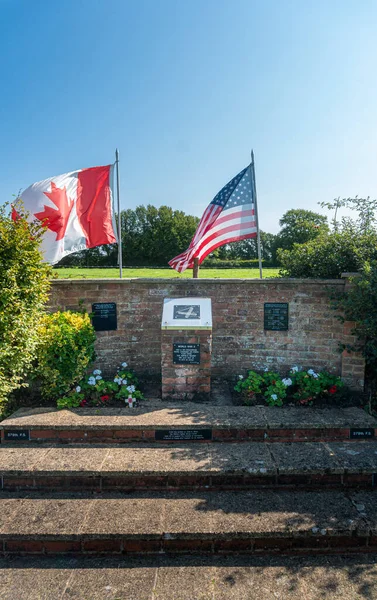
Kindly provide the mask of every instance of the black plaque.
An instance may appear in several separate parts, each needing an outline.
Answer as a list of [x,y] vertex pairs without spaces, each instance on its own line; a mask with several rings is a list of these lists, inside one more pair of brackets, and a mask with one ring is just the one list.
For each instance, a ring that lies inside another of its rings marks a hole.
[[351,428],[350,431],[350,439],[369,439],[374,437],[375,433],[373,428]]
[[174,305],[173,315],[173,319],[200,319],[200,305],[193,305]]
[[155,430],[155,440],[164,441],[193,441],[212,440],[212,429],[199,429],[179,430],[175,430],[163,429],[161,430]]
[[288,303],[264,303],[264,330],[288,330]]
[[110,303],[92,303],[92,323],[95,331],[102,331],[117,330],[117,318],[116,303],[108,302]]
[[29,441],[30,439],[30,430],[4,430],[4,440],[7,441]]
[[178,343],[173,343],[173,364],[200,364],[200,344]]

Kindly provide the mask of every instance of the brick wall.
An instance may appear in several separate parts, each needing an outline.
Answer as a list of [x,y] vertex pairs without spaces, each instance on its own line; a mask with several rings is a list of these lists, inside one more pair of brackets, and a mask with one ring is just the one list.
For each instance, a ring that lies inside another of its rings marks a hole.
[[[330,289],[343,290],[346,285],[346,280],[311,280],[267,279],[263,280],[165,279],[138,279],[102,280],[57,280],[53,282],[50,299],[50,310],[77,309],[81,301],[90,313],[92,302],[117,302],[118,330],[97,333],[96,349],[98,356],[97,365],[105,371],[112,371],[119,362],[125,360],[141,375],[161,376],[161,321],[163,298],[170,297],[200,296],[212,298],[213,327],[212,375],[222,377],[232,377],[250,368],[261,369],[267,365],[284,371],[296,363],[304,368],[325,369],[342,376],[347,383],[357,388],[363,387],[364,363],[362,357],[352,354],[341,355],[338,351],[339,342],[352,342],[352,323],[341,324],[329,307],[328,294]],[[289,302],[289,331],[264,331],[264,302]]]

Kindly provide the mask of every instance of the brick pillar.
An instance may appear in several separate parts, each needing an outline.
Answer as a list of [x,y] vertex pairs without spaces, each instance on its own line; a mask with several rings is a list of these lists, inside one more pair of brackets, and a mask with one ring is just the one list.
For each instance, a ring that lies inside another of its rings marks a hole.
[[[344,349],[341,359],[341,379],[352,389],[363,391],[365,378],[365,361],[361,353],[362,352],[349,352]],[[343,338],[342,343],[345,344],[353,345],[357,343],[357,337],[352,332],[355,326],[355,323],[350,321],[345,321],[343,327]],[[358,273],[343,273],[341,277],[345,279],[345,291],[348,291],[352,285],[352,283],[349,278],[358,276]]]
[[[162,330],[161,335],[162,371],[162,398],[170,398],[180,400],[190,400],[195,397],[205,400],[209,399],[210,393],[211,361],[212,339],[212,330],[201,329],[197,330],[192,329],[190,330]],[[174,364],[173,359],[173,344],[200,344],[200,364]]]

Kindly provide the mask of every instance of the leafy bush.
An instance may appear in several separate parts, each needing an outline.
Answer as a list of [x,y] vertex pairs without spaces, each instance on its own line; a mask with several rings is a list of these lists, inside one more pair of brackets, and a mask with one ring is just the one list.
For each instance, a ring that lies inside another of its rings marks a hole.
[[294,244],[293,250],[278,250],[278,258],[282,266],[281,275],[285,276],[303,278],[309,277],[318,278],[340,278],[343,272],[358,272],[363,266],[365,261],[376,255],[377,241],[377,234],[373,232],[358,235],[356,231],[352,231],[348,230],[320,236],[314,240],[303,244]]
[[241,394],[244,404],[250,404],[257,399],[264,400],[269,406],[283,406],[283,400],[294,401],[299,404],[305,404],[312,405],[314,401],[327,395],[332,396],[340,391],[344,385],[340,378],[325,372],[317,373],[312,369],[305,371],[300,371],[295,365],[290,371],[287,377],[283,378],[280,374],[273,372],[266,369],[261,375],[254,371],[249,371],[247,377],[239,375],[239,379],[234,389]]
[[58,408],[72,408],[90,406],[103,406],[114,400],[127,401],[131,398],[134,401],[143,399],[143,394],[137,388],[138,380],[133,371],[129,369],[127,363],[123,363],[117,370],[113,379],[109,381],[103,379],[101,370],[98,369],[94,370],[92,375],[83,378],[76,387],[63,397],[57,400],[57,404]]
[[[239,259],[224,259],[224,260],[213,258],[206,258],[203,262],[200,268],[202,269],[209,268],[218,268],[223,269],[230,268],[259,268],[259,263],[258,259],[243,260]],[[266,268],[276,266],[272,261],[262,260],[262,266]]]
[[31,368],[38,339],[38,326],[43,309],[48,297],[49,281],[51,269],[48,265],[42,262],[42,256],[40,250],[40,240],[44,230],[40,222],[28,223],[25,215],[19,214],[17,221],[12,221],[6,204],[0,208],[0,412],[4,410],[10,393],[25,384],[25,378]]
[[88,314],[78,313],[68,311],[45,314],[41,320],[38,331],[39,341],[36,351],[36,364],[33,373],[33,378],[39,381],[41,388],[41,395],[46,398],[55,399],[65,395],[75,383],[82,379],[88,367],[95,358],[94,347],[96,336]]

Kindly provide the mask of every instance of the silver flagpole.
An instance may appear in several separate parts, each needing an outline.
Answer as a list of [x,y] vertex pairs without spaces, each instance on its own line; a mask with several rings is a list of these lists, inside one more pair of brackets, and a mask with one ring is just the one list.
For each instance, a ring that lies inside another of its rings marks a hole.
[[116,159],[116,170],[117,192],[117,200],[118,222],[118,249],[119,271],[119,277],[122,278],[122,249],[121,226],[121,222],[120,199],[120,194],[119,171],[119,153],[117,148],[115,153]]
[[262,270],[261,249],[260,238],[260,234],[258,214],[257,200],[256,183],[255,172],[254,153],[251,149],[251,166],[250,164],[251,170],[252,180],[254,199],[254,203],[255,217],[257,229],[257,243],[258,255],[259,265],[260,279],[263,279]]

